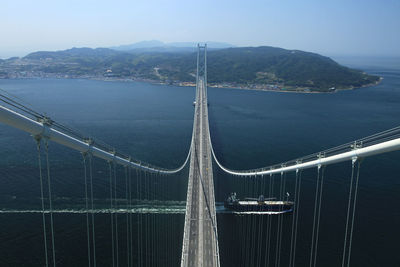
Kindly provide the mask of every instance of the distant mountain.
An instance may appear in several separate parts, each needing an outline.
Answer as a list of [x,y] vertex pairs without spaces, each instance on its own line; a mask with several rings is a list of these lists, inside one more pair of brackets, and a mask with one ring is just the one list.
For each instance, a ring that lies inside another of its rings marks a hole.
[[[380,77],[367,74],[361,71],[348,68],[340,65],[331,59],[322,55],[301,51],[264,46],[262,47],[248,47],[230,48],[210,50],[207,55],[208,69],[208,81],[210,85],[280,90],[315,91],[330,91],[337,89],[360,87],[377,83]],[[194,82],[196,69],[196,53],[191,50],[176,52],[165,47],[163,51],[153,51],[149,48],[138,48],[142,52],[121,51],[105,48],[74,48],[62,51],[50,52],[43,51],[32,53],[23,58],[0,63],[0,77],[38,76],[42,77],[78,77],[143,79],[169,83]]]
[[[131,44],[112,47],[109,48],[120,51],[128,51],[136,53],[141,52],[189,52],[195,51],[198,43],[194,42],[176,42],[166,43],[156,40],[152,40],[148,41],[143,41]],[[225,48],[236,47],[228,43],[218,42],[207,42],[208,48],[213,49],[220,49]]]
[[[207,47],[213,49],[219,49],[237,47],[233,45],[228,43],[220,42],[205,42],[207,43]],[[197,47],[197,44],[199,43],[193,42],[174,42],[173,43],[169,43],[165,44],[168,46],[179,47]]]
[[146,53],[186,53],[188,52],[193,53],[195,52],[197,48],[193,46],[194,47],[183,47],[167,46],[164,46],[160,47],[154,47],[136,48],[128,50],[114,50],[116,51],[127,52],[135,54]]
[[145,48],[162,47],[166,45],[162,42],[157,40],[151,40],[149,41],[143,41],[131,44],[116,46],[114,47],[110,47],[110,48],[115,50],[124,51],[136,49],[141,48]]

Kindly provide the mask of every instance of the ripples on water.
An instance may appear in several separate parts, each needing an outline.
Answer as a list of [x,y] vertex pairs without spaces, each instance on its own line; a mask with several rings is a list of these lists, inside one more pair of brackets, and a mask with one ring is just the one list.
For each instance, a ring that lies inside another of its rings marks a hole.
[[[277,163],[321,150],[400,125],[400,68],[374,68],[364,70],[385,77],[379,86],[330,94],[293,94],[209,88],[210,122],[213,144],[221,163],[233,169],[255,168]],[[190,142],[192,128],[194,89],[136,83],[77,80],[0,80],[0,87],[20,97],[57,120],[103,140],[120,150],[137,158],[163,167],[174,168],[184,161]],[[29,135],[0,124],[0,241],[0,266],[38,266],[43,264],[43,256],[38,173],[34,142]],[[352,258],[353,266],[398,266],[400,256],[397,252],[398,247],[400,216],[397,205],[400,201],[399,151],[365,160],[361,173]],[[53,184],[57,254],[59,266],[81,266],[86,264],[86,229],[82,164],[82,155],[56,145],[50,145],[50,155]],[[321,219],[320,246],[317,262],[327,266],[339,266],[341,261],[350,168],[349,162],[328,167],[326,171]],[[167,231],[171,234],[161,241],[173,249],[160,251],[161,266],[167,252],[174,256],[174,266],[179,264],[186,194],[185,178],[175,177],[169,185],[169,196],[162,196],[164,202],[142,203],[132,207],[134,227],[145,226],[145,219],[156,226],[142,229],[149,232],[140,237],[162,236]],[[124,233],[126,226],[123,200],[117,209],[110,209],[107,203],[108,191],[108,165],[95,159],[95,192],[96,233],[99,266],[108,266],[110,257],[110,235],[109,212],[118,214],[120,233]],[[265,234],[257,237],[256,232],[250,233],[255,239],[245,239],[237,231],[249,223],[263,227],[266,216],[247,216],[224,213],[223,205],[218,205],[218,229],[222,267],[238,265],[241,248],[256,241],[265,247]],[[305,266],[309,260],[315,179],[315,170],[307,170],[303,175],[299,230],[298,266]],[[240,198],[267,192],[268,188],[244,192],[239,186],[243,183],[215,170],[216,201],[222,202],[231,191],[237,191]],[[287,264],[291,214],[285,214],[281,265]],[[287,191],[293,195],[294,175],[288,174],[287,179]],[[124,179],[118,180],[117,195],[124,196]],[[121,234],[121,245],[126,238]],[[272,220],[276,224],[276,216]]]

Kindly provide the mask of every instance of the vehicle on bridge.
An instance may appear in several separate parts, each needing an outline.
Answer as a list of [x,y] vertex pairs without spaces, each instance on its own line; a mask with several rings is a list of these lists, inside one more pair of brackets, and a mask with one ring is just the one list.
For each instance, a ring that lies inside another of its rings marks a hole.
[[260,195],[259,198],[246,198],[243,200],[241,200],[236,197],[236,193],[231,193],[230,195],[224,203],[224,207],[229,210],[240,213],[249,213],[256,214],[254,213],[267,214],[280,214],[290,212],[294,209],[293,208],[294,202],[286,200],[287,201],[276,201],[275,198],[269,198],[265,199],[263,195]]

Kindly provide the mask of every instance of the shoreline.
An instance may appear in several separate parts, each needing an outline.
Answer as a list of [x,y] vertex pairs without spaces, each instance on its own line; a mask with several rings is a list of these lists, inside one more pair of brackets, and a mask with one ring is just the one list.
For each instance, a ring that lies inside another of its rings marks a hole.
[[[76,79],[91,80],[109,82],[141,82],[156,85],[165,85],[183,87],[195,87],[197,84],[190,82],[182,82],[178,81],[173,83],[167,83],[155,80],[150,79],[130,78],[122,78],[100,77],[92,77],[88,76],[78,77],[67,77],[59,75],[54,76],[36,77],[28,77],[6,78],[0,78],[0,80],[23,79]],[[358,89],[363,88],[376,86],[380,84],[384,78],[379,76],[379,80],[376,82],[368,84],[358,87],[352,87],[336,89],[324,91],[313,90],[309,88],[302,88],[298,90],[285,90],[285,88],[281,89],[277,87],[279,89],[258,88],[254,88],[243,86],[237,86],[225,84],[216,84],[210,85],[207,87],[216,88],[220,88],[240,90],[259,91],[273,92],[284,93],[299,93],[303,94],[336,93],[340,91],[345,91]]]
[[355,90],[357,89],[376,86],[379,85],[384,78],[379,76],[379,80],[376,82],[368,84],[358,87],[353,87],[343,88],[325,91],[312,90],[308,88],[304,88],[300,90],[290,90],[274,89],[260,88],[240,87],[231,86],[213,85],[207,87],[218,88],[234,89],[241,90],[249,90],[273,92],[290,93],[301,93],[305,94],[324,93],[335,93],[341,91]]

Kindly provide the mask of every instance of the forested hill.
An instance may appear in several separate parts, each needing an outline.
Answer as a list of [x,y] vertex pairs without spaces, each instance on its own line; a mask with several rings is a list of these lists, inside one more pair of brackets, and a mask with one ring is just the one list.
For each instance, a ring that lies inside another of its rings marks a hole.
[[279,48],[269,47],[258,47],[254,48],[234,48],[210,52],[208,55],[208,72],[209,82],[224,82],[222,81],[244,83],[248,82],[257,83],[282,83],[286,86],[291,86],[306,87],[318,89],[360,87],[364,85],[373,83],[379,80],[379,77],[365,74],[361,71],[348,68],[340,65],[331,59],[327,57],[312,53],[296,50],[287,50]]
[[[244,87],[251,88],[274,88],[280,90],[303,90],[322,91],[358,87],[373,84],[379,81],[379,77],[365,74],[361,71],[348,68],[340,65],[331,59],[314,53],[263,46],[264,47],[245,47],[208,50],[208,81],[211,85]],[[0,73],[7,73],[7,71],[24,71],[25,73],[73,77],[95,77],[145,79],[169,83],[190,82],[195,82],[196,54],[187,49],[180,52],[155,52],[117,51],[112,49],[102,48],[93,49],[89,48],[74,48],[68,50],[52,52],[38,52],[32,53],[21,59],[15,59],[10,64],[10,60],[0,63]]]

